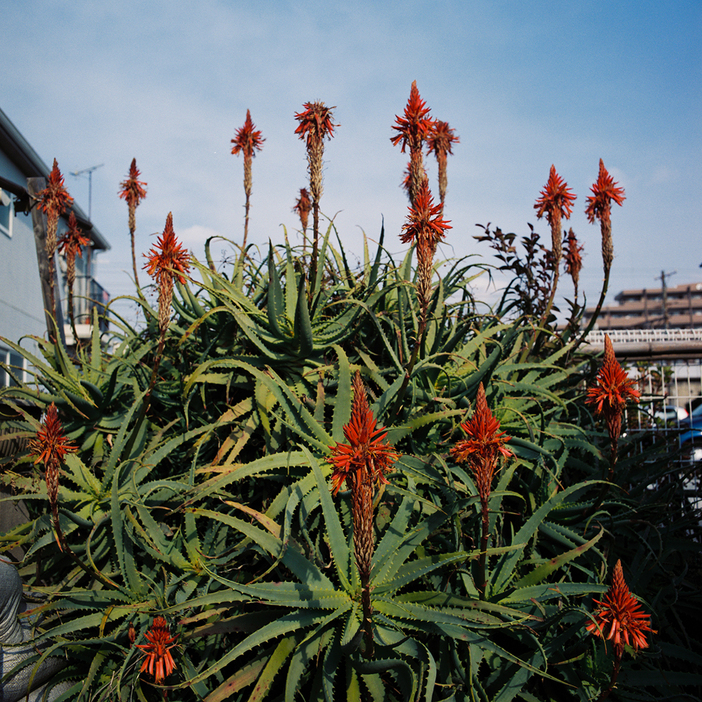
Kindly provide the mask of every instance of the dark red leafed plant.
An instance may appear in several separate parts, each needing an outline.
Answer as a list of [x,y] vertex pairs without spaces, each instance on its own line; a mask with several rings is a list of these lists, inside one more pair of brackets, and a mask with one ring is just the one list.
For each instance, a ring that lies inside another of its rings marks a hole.
[[617,455],[618,440],[621,430],[622,414],[628,401],[638,402],[640,394],[634,387],[635,381],[630,379],[615,357],[612,343],[609,336],[605,333],[605,347],[603,363],[597,376],[594,385],[588,389],[585,402],[593,406],[596,415],[604,417],[607,426],[610,442],[610,456],[609,481],[613,478]]
[[54,159],[52,169],[49,175],[47,187],[38,193],[39,209],[47,215],[47,232],[45,244],[49,267],[50,298],[51,314],[56,318],[56,309],[54,285],[54,257],[56,252],[58,223],[59,219],[73,203],[73,199],[65,188],[63,176],[60,171],[56,159]]
[[155,684],[160,684],[175,670],[176,665],[170,650],[176,646],[176,638],[171,636],[168,624],[164,617],[156,615],[151,626],[144,635],[148,643],[136,645],[143,651],[144,658],[139,672],[147,672],[153,677]]
[[319,230],[319,205],[323,190],[322,173],[324,146],[324,138],[331,139],[338,124],[334,124],[332,111],[336,107],[326,107],[322,101],[304,103],[302,112],[295,114],[295,118],[299,123],[295,131],[299,138],[306,140],[306,145],[313,217],[313,234],[312,257],[310,267],[310,280],[315,280],[317,267]]
[[444,205],[447,186],[447,155],[452,153],[452,144],[459,143],[460,141],[459,137],[455,135],[455,130],[451,128],[447,122],[436,120],[433,124],[430,132],[426,139],[427,143],[427,153],[434,153],[438,166],[438,171],[439,193],[441,205]]
[[68,309],[70,322],[74,337],[74,344],[78,344],[74,312],[73,295],[76,274],[75,273],[75,261],[76,255],[82,258],[83,247],[88,246],[90,242],[89,238],[83,234],[79,227],[74,213],[72,211],[69,217],[69,229],[60,237],[58,242],[59,252],[66,257],[67,269],[66,273],[68,288]]
[[594,600],[598,606],[593,614],[594,620],[587,624],[586,629],[594,635],[612,643],[614,648],[615,660],[613,672],[609,687],[600,694],[599,700],[605,700],[614,688],[620,668],[625,646],[629,646],[636,651],[648,647],[646,632],[656,633],[650,626],[650,616],[643,611],[640,604],[631,593],[625,581],[621,561],[617,560],[614,570],[611,585],[601,601]]
[[422,150],[424,141],[430,136],[434,125],[434,119],[429,116],[430,110],[421,98],[415,81],[413,81],[408,101],[402,116],[396,115],[396,124],[391,127],[399,133],[391,138],[393,145],[401,145],[401,150],[404,154],[406,148],[409,148],[410,160],[408,168],[409,176],[406,182],[410,203],[414,205],[422,183],[427,178],[423,163],[423,155]]
[[146,196],[146,187],[147,183],[139,180],[141,174],[136,164],[136,159],[133,157],[130,167],[128,176],[120,185],[119,197],[127,201],[129,212],[129,224],[133,269],[135,280],[135,285],[139,288],[138,274],[137,270],[135,248],[135,231],[136,225],[135,212],[140,203]]
[[244,237],[242,246],[242,250],[246,249],[248,234],[250,199],[252,188],[252,161],[256,154],[256,151],[260,151],[263,147],[264,139],[260,130],[256,130],[254,124],[251,119],[250,111],[247,109],[246,119],[244,125],[236,131],[235,138],[231,140],[232,146],[231,153],[235,155],[242,153],[244,157],[244,187],[246,199],[245,202],[245,222]]
[[60,468],[67,454],[76,452],[78,447],[67,439],[55,405],[52,401],[47,410],[44,419],[34,438],[29,442],[29,451],[34,460],[34,464],[43,463],[48,496],[58,545],[63,550],[64,540],[59,521],[58,512],[58,496],[60,480]]
[[459,463],[467,462],[473,474],[481,503],[482,526],[481,547],[477,586],[481,596],[484,597],[487,579],[487,551],[489,539],[489,503],[494,475],[499,465],[500,458],[508,458],[514,454],[503,445],[511,438],[500,430],[500,423],[494,416],[488,406],[482,381],[479,386],[472,418],[460,425],[468,438],[457,441],[450,451],[454,460]]
[[387,431],[379,426],[369,406],[365,387],[358,371],[353,380],[354,395],[351,418],[343,430],[348,443],[339,443],[331,447],[333,472],[332,477],[332,488],[335,496],[345,482],[351,492],[352,506],[354,552],[361,582],[366,655],[371,656],[373,648],[371,620],[370,577],[375,538],[374,531],[373,498],[375,490],[388,482],[386,476],[399,455],[386,441]]

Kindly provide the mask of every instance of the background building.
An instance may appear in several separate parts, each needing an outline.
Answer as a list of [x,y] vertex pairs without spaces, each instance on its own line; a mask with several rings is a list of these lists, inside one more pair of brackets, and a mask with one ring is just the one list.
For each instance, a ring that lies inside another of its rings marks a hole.
[[[2,110],[0,110],[0,336],[15,342],[28,335],[43,337],[48,333],[39,271],[38,254],[30,209],[33,204],[27,190],[27,178],[48,178],[50,169],[19,132]],[[76,261],[75,309],[78,336],[89,335],[90,310],[96,305],[104,306],[110,298],[94,278],[96,253],[110,248],[107,242],[74,202],[73,211],[83,232],[90,238],[91,244]],[[0,361],[12,366],[19,366],[18,372],[22,372],[22,358],[0,339]],[[57,289],[64,320],[66,319],[65,261],[57,260],[59,285]],[[67,229],[68,211],[59,223],[58,236]],[[8,384],[12,379],[0,368],[0,386]]]
[[[695,282],[671,287],[647,289],[623,290],[614,297],[618,304],[603,307],[595,328],[602,330],[615,329],[629,329],[702,328],[702,282]],[[585,310],[584,321],[586,325],[596,308],[592,307]]]

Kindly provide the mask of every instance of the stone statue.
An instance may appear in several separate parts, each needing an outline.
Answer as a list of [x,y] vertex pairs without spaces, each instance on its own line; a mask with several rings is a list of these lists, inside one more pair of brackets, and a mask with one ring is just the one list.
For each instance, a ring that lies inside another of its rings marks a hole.
[[[22,591],[22,583],[17,569],[10,563],[0,558],[0,680],[23,660],[37,654],[37,648],[32,642],[31,623],[18,620],[18,614],[26,609]],[[0,684],[0,702],[19,702],[25,700],[32,702],[39,702],[45,700],[52,702],[71,687],[71,683],[66,682],[51,686],[51,681],[64,664],[63,658],[51,657],[43,661],[37,670],[36,664],[26,666],[8,680]]]

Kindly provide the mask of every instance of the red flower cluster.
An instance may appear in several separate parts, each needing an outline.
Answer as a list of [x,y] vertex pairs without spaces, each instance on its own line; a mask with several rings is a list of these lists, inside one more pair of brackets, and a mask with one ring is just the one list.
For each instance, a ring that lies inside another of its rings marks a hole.
[[235,138],[231,140],[232,146],[231,154],[237,155],[242,151],[245,158],[254,158],[256,149],[260,151],[265,140],[262,136],[262,131],[256,130],[251,118],[250,111],[247,109],[246,119],[244,125],[236,131]]
[[601,158],[600,158],[598,178],[591,188],[593,195],[587,197],[587,206],[585,212],[590,223],[594,223],[596,218],[603,222],[609,222],[611,210],[611,205],[612,201],[621,206],[625,198],[625,191],[615,182],[606,169]]
[[452,144],[457,143],[461,143],[459,137],[455,135],[455,130],[451,128],[447,122],[436,120],[433,123],[430,131],[426,139],[427,143],[427,154],[434,152],[437,159],[445,158],[447,154],[452,154]]
[[30,440],[29,445],[30,454],[35,458],[34,463],[43,462],[47,469],[51,466],[58,467],[64,460],[67,453],[77,452],[77,446],[68,440],[65,434],[59,417],[56,405],[52,402],[47,409],[45,417],[34,439]]
[[137,644],[137,648],[143,649],[145,657],[140,669],[140,673],[146,671],[153,676],[156,684],[160,684],[168,675],[174,671],[176,666],[170,651],[176,644],[176,639],[170,635],[168,624],[164,617],[158,616],[153,619],[152,625],[144,635],[148,642],[147,644]]
[[648,647],[645,632],[650,631],[656,633],[650,626],[650,616],[643,611],[639,602],[634,598],[625,582],[621,561],[618,560],[613,573],[612,584],[602,601],[594,600],[599,606],[594,613],[595,621],[588,624],[585,628],[594,635],[613,642],[616,656],[621,657],[625,645],[630,646],[636,650]]
[[367,400],[366,391],[360,373],[356,372],[353,383],[354,396],[350,421],[343,429],[348,443],[339,443],[330,449],[332,453],[331,462],[334,468],[332,478],[333,491],[336,496],[344,481],[349,481],[351,489],[359,474],[367,475],[376,486],[388,482],[385,476],[399,455],[385,440],[388,432],[381,426],[379,427]]
[[152,278],[154,278],[160,287],[177,277],[180,283],[186,282],[184,277],[189,271],[190,254],[181,246],[174,234],[172,213],[169,212],[163,233],[149,253],[147,263],[144,267]]
[[392,128],[400,133],[390,138],[393,145],[401,144],[401,151],[405,153],[405,149],[408,145],[410,149],[421,147],[422,141],[430,136],[434,126],[434,119],[429,117],[430,109],[421,98],[415,81],[413,81],[408,101],[404,111],[404,117],[396,116],[396,123]]
[[298,119],[299,124],[294,133],[298,134],[300,139],[306,138],[308,148],[317,143],[321,142],[325,137],[332,138],[334,127],[340,125],[335,125],[332,121],[333,116],[332,111],[336,107],[326,107],[322,101],[303,103],[305,110],[299,113],[295,113],[295,119]]
[[443,209],[441,205],[434,205],[432,196],[427,181],[423,180],[414,203],[410,210],[407,223],[403,225],[403,231],[400,236],[402,243],[417,243],[418,249],[425,243],[430,243],[432,252],[436,246],[445,236],[445,231],[451,228],[449,221],[444,220],[442,216]]
[[136,164],[136,159],[134,158],[131,163],[128,176],[120,185],[119,198],[125,199],[130,209],[135,209],[146,196],[146,191],[145,187],[147,183],[139,180],[140,172]]
[[64,179],[58,167],[57,160],[54,158],[52,170],[49,175],[48,183],[46,188],[38,193],[39,203],[39,208],[51,218],[53,217],[57,219],[73,204],[73,199],[68,193],[64,184]]
[[72,211],[69,217],[69,226],[68,231],[59,238],[58,244],[60,253],[70,258],[74,258],[77,255],[82,258],[82,248],[86,246],[90,243],[90,238],[84,235],[78,226],[75,215]]
[[493,476],[500,456],[507,458],[514,454],[503,445],[511,438],[504,433],[500,431],[500,423],[493,415],[487,404],[484,388],[481,381],[478,389],[475,408],[472,418],[460,426],[469,438],[457,442],[451,450],[451,454],[456,461],[460,463],[467,461],[475,477],[481,500],[487,502],[491,491]]
[[634,381],[629,378],[615,357],[611,339],[605,333],[605,348],[603,364],[597,376],[595,383],[587,392],[586,402],[593,405],[596,414],[602,415],[607,419],[614,416],[620,416],[628,400],[638,401],[640,394],[634,387]]
[[561,218],[569,219],[572,212],[572,208],[573,204],[576,199],[576,195],[568,188],[567,184],[557,173],[554,165],[552,165],[547,183],[544,189],[541,193],[534,206],[537,211],[537,216],[540,220],[545,214],[549,224],[561,221]]

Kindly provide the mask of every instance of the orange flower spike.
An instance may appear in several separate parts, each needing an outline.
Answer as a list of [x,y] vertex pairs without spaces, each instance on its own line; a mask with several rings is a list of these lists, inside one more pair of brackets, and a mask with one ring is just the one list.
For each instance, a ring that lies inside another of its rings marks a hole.
[[428,137],[433,129],[434,121],[429,115],[431,110],[421,98],[415,81],[413,81],[408,101],[404,111],[404,116],[396,116],[396,124],[391,127],[399,133],[391,138],[392,145],[401,145],[401,150],[404,154],[407,145],[412,150],[421,147],[422,141]]
[[264,139],[260,130],[256,130],[254,125],[251,119],[250,110],[247,109],[246,119],[244,125],[236,131],[235,138],[231,140],[232,146],[231,154],[238,155],[241,151],[244,155],[245,159],[249,159],[255,157],[256,151],[260,151],[263,147]]
[[404,225],[400,238],[403,243],[410,243],[426,241],[431,242],[433,249],[445,236],[446,230],[451,229],[450,222],[442,218],[442,204],[434,205],[428,183],[424,180],[417,195],[414,206],[409,209],[408,222]]
[[160,684],[175,670],[176,666],[170,650],[176,646],[176,638],[171,636],[168,625],[164,617],[158,616],[153,619],[152,625],[144,635],[148,642],[147,644],[139,644],[135,647],[144,650],[144,659],[139,672],[147,671],[153,678],[156,684]]
[[127,202],[130,209],[138,207],[140,203],[146,196],[146,187],[147,183],[139,180],[141,174],[136,164],[136,159],[133,157],[130,167],[128,176],[120,185],[119,197]]
[[300,123],[295,130],[295,134],[298,134],[300,139],[306,138],[307,142],[307,147],[310,148],[317,143],[322,142],[325,137],[332,138],[334,129],[337,125],[332,122],[333,115],[332,111],[335,107],[326,107],[323,102],[310,102],[302,104],[305,110],[299,113],[295,113],[295,118]]
[[432,128],[427,137],[427,153],[434,153],[437,158],[444,157],[448,154],[452,154],[452,144],[457,143],[461,143],[459,137],[455,135],[455,130],[451,128],[447,122],[437,120],[433,123]]
[[638,401],[640,394],[633,386],[635,382],[629,378],[615,357],[611,339],[605,333],[605,348],[603,364],[598,374],[594,385],[588,389],[585,402],[593,405],[596,414],[603,415],[607,418],[613,415],[620,415],[628,400]]
[[458,462],[470,461],[472,456],[477,456],[483,458],[496,458],[498,454],[506,458],[514,454],[503,445],[512,437],[507,436],[505,432],[500,432],[500,423],[493,415],[487,404],[482,381],[479,386],[476,401],[475,410],[471,419],[460,425],[469,438],[457,442],[455,446],[451,449],[451,453]]
[[594,600],[598,606],[594,613],[595,621],[587,624],[586,630],[596,636],[612,641],[617,655],[621,656],[625,644],[637,651],[649,646],[645,632],[657,633],[650,627],[650,616],[643,611],[639,602],[634,598],[625,582],[620,559],[615,565],[611,586],[604,596],[602,601]]
[[596,219],[609,221],[612,201],[621,207],[625,198],[625,191],[613,179],[604,166],[602,159],[600,158],[598,178],[591,188],[593,195],[587,197],[587,206],[585,212],[590,223],[594,223]]
[[376,485],[387,484],[386,473],[390,471],[392,464],[400,456],[385,440],[388,432],[378,424],[369,406],[365,388],[360,373],[356,372],[353,383],[354,396],[351,417],[344,429],[344,433],[348,443],[338,443],[331,448],[332,456],[330,461],[333,466],[332,483],[334,496],[336,495],[345,481],[354,478],[360,471],[367,470],[372,480]]
[[59,238],[58,244],[60,253],[69,257],[82,256],[82,248],[88,246],[90,239],[84,235],[78,226],[75,215],[72,211],[69,217],[69,226],[68,231]]
[[613,245],[611,221],[611,205],[612,201],[621,206],[625,197],[623,188],[619,187],[609,174],[604,166],[602,159],[600,159],[598,179],[591,189],[593,194],[587,198],[587,206],[585,212],[590,223],[594,223],[596,218],[600,221],[602,248],[603,267],[607,280],[613,261]]
[[56,406],[52,401],[47,410],[45,417],[34,439],[30,440],[29,445],[30,455],[35,457],[34,463],[43,462],[47,468],[51,466],[57,467],[62,464],[67,453],[77,452],[77,446],[68,440],[64,432]]
[[50,217],[54,216],[57,218],[63,214],[73,203],[73,199],[68,193],[64,184],[64,178],[58,167],[57,160],[54,158],[52,170],[49,175],[48,183],[47,187],[38,194],[39,201],[39,208]]
[[186,282],[184,276],[188,274],[190,269],[190,255],[179,243],[174,233],[172,213],[168,213],[165,228],[157,243],[148,254],[148,260],[144,267],[152,278],[154,278],[159,286],[177,277],[180,283]]
[[572,213],[573,205],[576,199],[576,195],[569,189],[567,184],[557,173],[554,165],[552,165],[547,183],[544,189],[541,193],[534,206],[537,211],[537,217],[540,219],[545,215],[549,224],[562,221],[560,219],[569,219]]
[[447,187],[447,155],[452,153],[452,144],[460,142],[459,137],[455,135],[455,131],[451,128],[447,122],[437,120],[432,125],[432,127],[427,137],[427,154],[433,152],[437,160],[438,168],[439,193],[441,203],[445,202],[445,198]]

